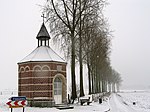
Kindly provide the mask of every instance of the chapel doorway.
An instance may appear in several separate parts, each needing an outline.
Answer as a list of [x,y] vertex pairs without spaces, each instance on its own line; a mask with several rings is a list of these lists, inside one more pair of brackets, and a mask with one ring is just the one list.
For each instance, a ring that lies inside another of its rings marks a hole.
[[62,79],[60,77],[56,77],[54,81],[54,96],[55,104],[62,104]]

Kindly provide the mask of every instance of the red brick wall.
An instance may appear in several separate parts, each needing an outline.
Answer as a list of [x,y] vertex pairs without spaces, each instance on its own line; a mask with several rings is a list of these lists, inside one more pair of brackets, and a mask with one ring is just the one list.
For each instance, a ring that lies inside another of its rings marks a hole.
[[[50,100],[53,96],[53,92],[52,94],[53,88],[53,83],[52,85],[53,79],[53,78],[56,74],[60,73],[61,74],[65,77],[66,77],[66,63],[62,63],[46,62],[27,62],[29,63],[24,63],[18,64],[18,74],[19,82],[18,80],[19,86],[18,88],[19,92],[19,96],[26,96],[27,98],[40,97],[50,97]],[[57,71],[57,66],[60,65],[62,66],[62,71]],[[37,66],[36,70],[38,70],[39,71],[32,70],[36,67],[34,66]],[[66,96],[63,95],[63,98],[67,97]],[[50,70],[48,70],[48,68],[49,66]]]

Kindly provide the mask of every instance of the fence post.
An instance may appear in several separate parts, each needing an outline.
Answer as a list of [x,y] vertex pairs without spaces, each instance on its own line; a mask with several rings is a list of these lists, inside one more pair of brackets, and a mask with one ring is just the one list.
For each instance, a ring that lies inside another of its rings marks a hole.
[[23,106],[23,112],[24,112],[25,108]]
[[13,111],[13,108],[11,108],[11,112]]

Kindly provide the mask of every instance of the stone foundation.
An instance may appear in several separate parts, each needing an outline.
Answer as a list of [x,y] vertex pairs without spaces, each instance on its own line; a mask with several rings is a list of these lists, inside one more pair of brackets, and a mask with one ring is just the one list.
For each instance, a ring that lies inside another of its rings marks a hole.
[[31,107],[54,107],[55,106],[55,102],[53,101],[43,101],[37,100],[31,101],[32,100],[28,101],[28,106]]

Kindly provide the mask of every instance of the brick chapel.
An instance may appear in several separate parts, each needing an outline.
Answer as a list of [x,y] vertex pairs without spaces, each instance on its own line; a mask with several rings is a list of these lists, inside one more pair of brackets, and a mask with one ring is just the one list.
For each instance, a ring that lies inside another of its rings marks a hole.
[[66,82],[67,84],[66,77],[66,64],[65,60],[60,57],[49,45],[50,36],[45,26],[44,21],[39,32],[37,35],[36,39],[38,40],[38,45],[36,49],[34,50],[22,60],[18,63],[18,95],[21,96],[26,96],[28,101],[28,105],[30,106],[45,107],[51,107],[56,105],[54,104],[61,104],[65,102],[66,102],[67,95],[67,89]]

